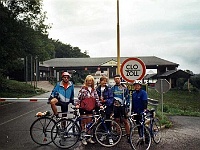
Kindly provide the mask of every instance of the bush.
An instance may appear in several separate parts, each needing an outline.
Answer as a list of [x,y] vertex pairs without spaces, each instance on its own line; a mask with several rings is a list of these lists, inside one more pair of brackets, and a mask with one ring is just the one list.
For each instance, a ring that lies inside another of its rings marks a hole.
[[198,75],[193,75],[195,76],[191,77],[191,81],[190,79],[192,85],[197,88],[200,89],[200,74],[196,74]]
[[0,91],[0,97],[27,97],[32,96],[36,94],[34,87],[28,84],[21,82],[20,82],[13,80],[9,80],[4,78],[0,78],[1,82]]

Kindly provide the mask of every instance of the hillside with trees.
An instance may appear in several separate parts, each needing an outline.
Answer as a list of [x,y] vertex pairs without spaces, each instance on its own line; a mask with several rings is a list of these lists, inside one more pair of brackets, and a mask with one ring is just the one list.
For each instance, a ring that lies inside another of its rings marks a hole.
[[24,70],[25,66],[24,65],[26,60],[28,60],[30,64],[31,58],[37,58],[41,62],[49,59],[65,57],[65,58],[78,57],[88,57],[86,50],[82,54],[80,47],[74,47],[69,44],[65,44],[57,40],[48,38],[48,31],[52,26],[44,24],[46,17],[46,12],[43,12],[42,7],[42,0],[11,0],[13,1],[7,0],[0,0],[0,54],[1,52],[0,59],[0,76],[4,77],[8,76],[14,78],[17,74],[22,77],[24,77]]

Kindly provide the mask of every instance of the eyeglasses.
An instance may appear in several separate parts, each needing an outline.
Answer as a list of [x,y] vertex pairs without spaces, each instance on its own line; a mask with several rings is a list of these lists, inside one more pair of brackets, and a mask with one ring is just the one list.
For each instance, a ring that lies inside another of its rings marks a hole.
[[69,77],[67,76],[62,77],[65,79],[69,79]]

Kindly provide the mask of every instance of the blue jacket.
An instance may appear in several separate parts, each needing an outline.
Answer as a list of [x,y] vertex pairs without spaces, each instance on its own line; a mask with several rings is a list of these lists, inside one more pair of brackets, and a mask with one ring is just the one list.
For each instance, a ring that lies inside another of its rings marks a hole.
[[62,82],[63,81],[57,83],[57,84],[52,91],[52,92],[50,96],[49,101],[54,98],[58,98],[57,99],[62,102],[71,103],[73,104],[74,102],[74,86],[72,82],[70,81],[69,80],[69,85],[66,90],[64,87]]
[[132,96],[132,112],[136,113],[140,113],[144,111],[144,109],[148,108],[147,107],[148,99],[146,91],[145,91],[141,89],[138,91],[133,91]]
[[110,87],[106,86],[103,92],[101,94],[101,85],[99,85],[96,89],[98,96],[100,97],[102,96],[104,100],[106,100],[105,104],[107,107],[105,108],[106,116],[107,117],[111,118],[109,117],[110,115],[113,111],[113,104],[114,100],[112,91]]
[[112,88],[113,96],[115,100],[115,96],[116,98],[120,98],[122,100],[121,104],[122,102],[122,106],[126,106],[129,107],[130,105],[130,98],[129,91],[125,85],[123,84],[119,84],[121,85],[114,85]]
[[103,95],[101,95],[101,85],[99,85],[96,89],[98,96],[101,97],[102,96],[105,101],[106,99],[105,105],[108,106],[112,106],[113,104],[114,99],[113,98],[113,94],[111,88],[110,89],[107,85],[105,88],[103,92]]

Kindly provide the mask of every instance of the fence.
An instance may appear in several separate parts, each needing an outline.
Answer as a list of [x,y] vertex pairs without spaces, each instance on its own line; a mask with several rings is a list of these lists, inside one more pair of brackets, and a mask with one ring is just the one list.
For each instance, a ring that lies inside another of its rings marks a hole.
[[155,109],[156,111],[157,109],[157,107],[159,103],[158,100],[153,99],[149,98],[148,99],[148,103],[149,105],[154,107]]

